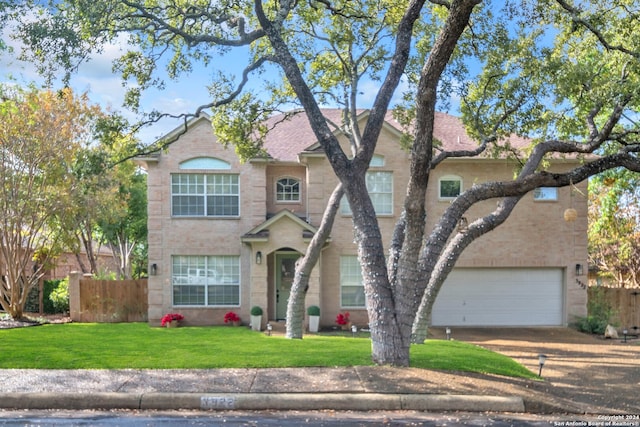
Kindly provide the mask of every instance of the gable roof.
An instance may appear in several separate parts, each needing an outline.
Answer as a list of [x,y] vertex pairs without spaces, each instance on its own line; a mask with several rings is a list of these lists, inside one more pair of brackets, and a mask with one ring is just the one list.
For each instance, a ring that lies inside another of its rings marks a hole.
[[300,227],[303,239],[310,239],[317,232],[317,228],[306,222],[287,209],[283,209],[272,217],[263,222],[246,233],[240,238],[244,242],[255,242],[259,241],[263,242],[269,240],[269,228],[275,223],[286,219],[299,226]]
[[[265,137],[264,148],[271,159],[282,162],[298,162],[298,155],[304,152],[316,151],[322,154],[322,150],[303,110],[294,110],[289,112],[272,116],[265,123],[269,131]],[[460,118],[441,112],[435,112],[434,136],[441,144],[440,148],[446,151],[469,150],[476,148],[479,144],[469,136]],[[199,116],[191,118],[162,137],[168,139],[179,138],[181,134],[204,120],[210,122],[210,118],[205,112]],[[343,110],[334,108],[321,109],[336,135],[343,132],[331,124],[340,124]],[[400,135],[403,130],[401,125],[393,116],[393,111],[388,109],[384,125],[387,129]],[[532,143],[530,139],[513,135],[508,138],[509,144],[516,149],[527,147]],[[139,163],[158,162],[158,153],[136,159]],[[358,120],[365,119],[369,115],[369,110],[357,110]]]
[[[269,131],[265,139],[264,148],[271,157],[275,160],[297,162],[297,155],[305,151],[319,150],[318,141],[313,132],[306,115],[303,110],[297,110],[289,113],[275,115],[266,121]],[[478,142],[474,140],[468,135],[462,122],[459,118],[446,113],[435,112],[434,137],[442,144],[441,148],[446,151],[471,150],[478,147]],[[385,116],[385,126],[392,131],[402,134],[402,125],[393,117],[393,113],[390,109]],[[513,148],[523,148],[532,144],[530,139],[513,135],[507,140]],[[338,109],[323,109],[322,112],[330,123],[340,123],[342,110]],[[358,110],[358,120],[368,116],[369,110]],[[336,134],[342,131],[335,130]]]

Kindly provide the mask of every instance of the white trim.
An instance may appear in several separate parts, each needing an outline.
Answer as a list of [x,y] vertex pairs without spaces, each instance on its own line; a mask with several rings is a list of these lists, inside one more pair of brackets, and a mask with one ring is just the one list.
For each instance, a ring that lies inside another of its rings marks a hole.
[[[298,177],[287,175],[276,178],[274,188],[274,200],[276,204],[300,204],[302,200],[302,180]],[[284,179],[295,180],[298,185],[298,200],[278,200],[278,189],[279,181],[284,180]]]

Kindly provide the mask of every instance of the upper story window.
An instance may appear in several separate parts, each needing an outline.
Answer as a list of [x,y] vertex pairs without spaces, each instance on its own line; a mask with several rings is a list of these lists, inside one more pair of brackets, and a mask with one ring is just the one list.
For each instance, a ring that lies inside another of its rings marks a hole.
[[221,159],[216,158],[212,157],[197,157],[181,162],[179,168],[182,170],[192,170],[196,169],[203,170],[227,170],[231,169],[231,164]]
[[[393,176],[392,172],[380,171],[369,171],[366,175],[366,186],[375,209],[376,215],[389,215],[393,214]],[[344,196],[341,202],[341,213],[349,216],[352,212],[348,203],[348,202]]]
[[[376,171],[375,169],[367,171],[366,178],[366,183],[367,189],[375,209],[376,215],[393,215],[393,173],[388,171]],[[382,167],[386,164],[384,157],[379,155],[374,155],[371,160],[370,167]],[[347,200],[343,197],[341,203],[341,213],[347,215],[352,213]]]
[[235,217],[239,216],[240,193],[239,182],[239,176],[235,174],[173,174],[171,178],[172,216]]
[[380,155],[373,155],[369,165],[371,167],[383,167],[385,164],[385,160],[384,156]]
[[533,193],[535,201],[558,201],[558,189],[555,187],[541,187],[535,189]]
[[294,178],[282,178],[277,181],[276,186],[276,200],[279,202],[300,202],[300,181]]
[[448,175],[440,178],[439,181],[439,199],[449,200],[454,198],[460,195],[462,191],[462,178],[458,176],[452,175]]

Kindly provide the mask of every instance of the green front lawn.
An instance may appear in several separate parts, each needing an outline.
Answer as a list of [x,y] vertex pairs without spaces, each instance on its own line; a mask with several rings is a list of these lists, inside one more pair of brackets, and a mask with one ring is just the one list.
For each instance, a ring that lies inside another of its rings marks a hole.
[[[69,369],[124,369],[243,368],[343,366],[370,365],[370,340],[366,338],[345,336],[307,335],[301,340],[290,340],[280,336],[271,336],[242,327],[201,327],[153,328],[144,323],[97,324],[69,323],[65,324],[50,324],[34,327],[0,330],[0,368]],[[454,341],[429,340],[425,345],[414,345],[411,350],[412,366],[417,368],[488,373],[515,377],[536,378],[535,374],[510,358],[470,344]]]

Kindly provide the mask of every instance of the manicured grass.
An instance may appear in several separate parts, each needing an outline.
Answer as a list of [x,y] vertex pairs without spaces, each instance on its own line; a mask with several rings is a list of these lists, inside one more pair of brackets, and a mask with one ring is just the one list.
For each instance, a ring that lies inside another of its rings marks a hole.
[[[280,336],[270,336],[241,327],[201,327],[153,328],[144,323],[98,324],[65,323],[23,328],[0,330],[0,368],[77,369],[164,369],[302,367],[371,365],[371,347],[369,339],[360,337],[320,335],[305,335],[304,340],[290,340]],[[488,373],[535,379],[536,375],[508,357],[463,342],[431,340],[425,344],[413,346],[411,350],[412,366],[417,368]]]

